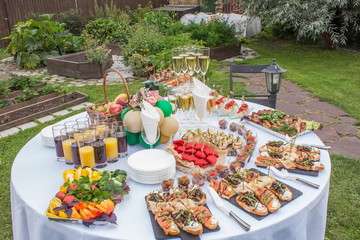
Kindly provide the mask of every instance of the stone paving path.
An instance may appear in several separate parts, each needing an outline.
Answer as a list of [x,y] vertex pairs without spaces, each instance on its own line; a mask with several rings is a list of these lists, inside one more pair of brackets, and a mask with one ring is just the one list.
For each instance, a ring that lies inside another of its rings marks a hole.
[[[350,115],[342,110],[326,102],[321,101],[317,98],[313,97],[311,93],[302,89],[291,82],[283,79],[283,82],[280,90],[277,96],[277,108],[286,113],[291,115],[296,114],[301,116],[307,120],[313,120],[323,124],[323,129],[314,131],[324,144],[332,147],[329,153],[335,153],[350,157],[360,158],[360,128],[354,125],[357,120],[348,116]],[[246,86],[246,89],[256,94],[267,94],[264,74],[255,74],[239,73],[240,76],[233,78],[234,82],[244,82]],[[220,70],[229,70],[229,67],[225,67]],[[241,58],[237,58],[233,61],[241,61]]]
[[[316,98],[312,97],[311,93],[302,89],[289,81],[284,80],[281,89],[278,95],[277,108],[282,111],[289,114],[298,114],[305,119],[319,122],[323,124],[323,128],[315,132],[325,144],[332,147],[330,152],[352,157],[360,158],[360,136],[359,127],[355,126],[356,119],[352,118],[344,111],[326,102],[323,102]],[[52,83],[64,83],[70,86],[99,85],[103,85],[103,79],[76,79],[53,75],[47,75],[46,69],[42,69],[34,71],[22,70],[18,70],[12,62],[12,58],[4,59],[0,62],[0,81],[15,76],[23,75],[34,76],[45,75],[45,80]],[[263,74],[247,74],[243,73],[238,77],[233,78],[235,82],[244,82],[246,85],[246,89],[256,94],[266,94],[266,84]],[[114,64],[111,66],[119,70],[129,82],[134,80],[131,69],[123,64],[121,56],[113,56]],[[224,60],[229,62],[234,61],[240,61],[258,56],[258,54],[250,48],[242,47],[242,54],[236,57],[231,58]],[[33,126],[37,122],[31,122],[22,126],[0,132],[0,137],[6,136],[14,133],[26,128]],[[116,73],[110,72],[107,78],[107,85],[117,84],[122,82]],[[54,116],[61,114],[66,114],[69,112],[59,112],[39,120],[40,122],[52,120]],[[220,70],[229,70],[228,66]],[[76,106],[75,108],[81,108],[85,106]]]

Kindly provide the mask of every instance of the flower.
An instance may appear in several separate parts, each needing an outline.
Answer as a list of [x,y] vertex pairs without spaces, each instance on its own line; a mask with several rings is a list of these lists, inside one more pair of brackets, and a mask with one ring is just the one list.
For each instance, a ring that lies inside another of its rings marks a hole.
[[150,97],[145,100],[152,105],[155,105],[157,101],[158,100],[154,98],[156,97]]

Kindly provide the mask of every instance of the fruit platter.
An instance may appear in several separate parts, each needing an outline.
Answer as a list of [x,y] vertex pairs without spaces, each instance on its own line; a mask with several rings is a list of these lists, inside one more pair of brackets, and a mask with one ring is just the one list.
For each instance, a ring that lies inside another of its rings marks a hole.
[[280,141],[268,141],[267,143],[259,148],[260,156],[256,157],[255,165],[263,167],[272,166],[276,168],[284,168],[290,170],[296,169],[296,172],[306,174],[306,172],[324,170],[324,165],[319,162],[320,158],[320,150],[317,148],[304,145],[294,145]]
[[173,155],[176,161],[176,168],[181,171],[191,173],[200,172],[204,174],[207,172],[214,170],[217,165],[224,165],[226,158],[226,151],[216,147],[204,140],[200,142],[194,141],[186,141],[181,139],[174,141],[164,149]]
[[73,169],[65,170],[63,174],[64,183],[56,194],[51,200],[45,214],[50,220],[59,221],[82,223],[87,226],[94,224],[102,224],[111,223],[116,224],[117,217],[114,213],[115,205],[123,200],[124,196],[128,194],[130,190],[129,186],[126,184],[127,172],[118,169],[114,171],[98,171],[87,168],[82,168],[80,167],[74,171]]
[[290,116],[276,109],[274,110],[259,110],[258,112],[254,112],[253,111],[251,115],[247,115],[242,119],[246,120],[251,125],[261,129],[280,138],[284,139],[286,135],[290,137],[296,137],[307,133],[312,130],[316,130],[321,128],[321,124],[316,122],[303,120],[300,116]]
[[161,190],[155,190],[146,195],[145,199],[156,239],[167,239],[176,237],[180,237],[182,239],[199,239],[195,237],[205,232],[219,231],[220,229],[219,224],[206,205],[206,195],[198,184],[193,184],[189,186],[190,182],[185,174],[184,176],[178,178],[178,187],[174,187],[174,180],[170,179],[163,182]]
[[210,181],[210,186],[217,192],[219,196],[227,200],[231,203],[258,220],[260,220],[272,213],[276,213],[278,210],[297,198],[302,195],[302,192],[277,180],[273,177],[265,174],[254,169],[248,169],[237,167],[233,172],[228,174],[219,180],[214,179]]

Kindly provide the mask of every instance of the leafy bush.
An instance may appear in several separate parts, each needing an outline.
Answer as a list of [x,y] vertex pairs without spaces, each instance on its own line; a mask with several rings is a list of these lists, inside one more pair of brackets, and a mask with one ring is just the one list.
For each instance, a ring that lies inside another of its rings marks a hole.
[[44,14],[43,17],[47,20],[39,21],[30,20],[26,22],[20,22],[15,25],[10,36],[9,36],[4,39],[10,39],[11,41],[6,50],[9,54],[15,55],[16,65],[20,68],[30,68],[34,69],[42,66],[46,64],[46,58],[50,56],[62,55],[64,53],[69,52],[73,52],[79,49],[79,42],[77,38],[64,29],[65,24],[51,21],[53,14]]
[[110,18],[99,18],[89,22],[86,26],[85,33],[89,34],[90,35],[95,39],[96,39],[98,43],[102,44],[103,43],[111,43],[126,44],[127,42],[127,38],[128,32],[127,27],[125,24],[118,22],[115,21]]
[[60,14],[59,18],[60,22],[65,23],[65,29],[69,31],[71,33],[78,36],[80,35],[83,29],[85,29],[85,26],[86,22],[85,18],[81,16],[80,12],[76,9],[71,9],[68,11],[64,12]]
[[91,40],[85,43],[85,54],[90,64],[91,63],[101,64],[105,62],[106,62],[107,59],[109,55],[110,51],[106,46],[105,44],[101,44],[99,45],[95,40]]
[[99,6],[98,5],[96,0],[95,1],[95,13],[93,17],[93,19],[104,18],[110,18],[115,21],[118,22],[122,23],[126,25],[129,25],[130,21],[130,18],[128,14],[124,11],[116,7],[112,0],[110,3],[110,7],[107,3],[105,3],[104,8]]
[[239,41],[236,36],[235,25],[226,23],[224,18],[216,16],[213,16],[209,22],[202,21],[201,23],[197,24],[192,22],[187,25],[185,25],[180,22],[175,23],[168,28],[166,32],[170,35],[175,35],[183,33],[191,33],[191,39],[205,42],[205,46],[210,47],[226,46],[227,45],[235,44]]
[[156,26],[160,32],[164,33],[168,27],[169,28],[174,22],[174,20],[170,17],[168,13],[163,11],[157,10],[156,11],[152,11],[146,12],[142,21],[145,23]]
[[145,18],[146,13],[150,12],[152,8],[152,3],[149,1],[147,5],[143,8],[142,8],[140,4],[138,4],[138,8],[136,10],[132,10],[128,7],[130,6],[126,6],[126,11],[128,12],[130,20],[130,25],[133,25],[141,21]]
[[20,76],[18,77],[9,78],[8,80],[10,87],[14,90],[23,90],[23,89],[31,87],[36,85],[42,82],[35,79],[31,78],[28,76]]
[[134,54],[130,56],[128,60],[128,64],[131,66],[134,73],[134,75],[141,77],[142,76],[146,76],[147,72],[147,61],[145,57],[139,53],[134,53]]

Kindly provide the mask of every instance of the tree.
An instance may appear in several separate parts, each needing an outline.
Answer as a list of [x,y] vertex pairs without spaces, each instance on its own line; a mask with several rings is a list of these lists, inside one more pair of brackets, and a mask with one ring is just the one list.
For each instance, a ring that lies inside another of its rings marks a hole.
[[360,0],[224,0],[227,2],[232,3],[248,15],[253,16],[259,16],[264,26],[270,26],[279,23],[288,29],[294,29],[297,33],[297,38],[309,38],[314,40],[320,36],[323,38],[326,44],[329,49],[336,49],[337,44],[346,45],[347,40],[346,36],[350,30],[354,34],[360,34]]

